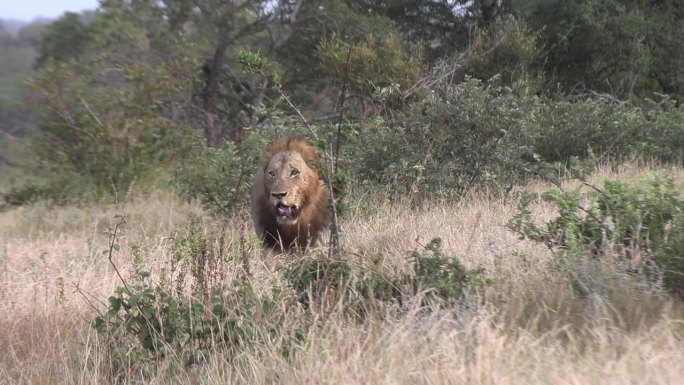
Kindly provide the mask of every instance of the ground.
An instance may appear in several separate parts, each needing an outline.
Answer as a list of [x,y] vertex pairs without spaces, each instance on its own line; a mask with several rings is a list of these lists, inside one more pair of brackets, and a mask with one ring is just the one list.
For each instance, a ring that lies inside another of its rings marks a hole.
[[[577,267],[576,273],[597,285],[592,295],[584,299],[575,293],[566,273],[556,268],[553,255],[543,247],[518,238],[504,226],[514,212],[519,194],[514,190],[507,197],[487,198],[475,193],[458,202],[432,202],[413,212],[400,202],[378,202],[367,196],[353,199],[343,225],[342,244],[351,263],[362,265],[375,258],[386,272],[400,272],[409,268],[406,256],[435,237],[442,237],[445,251],[456,256],[469,268],[484,267],[492,283],[483,297],[458,308],[424,310],[415,305],[406,313],[357,324],[333,315],[319,321],[320,327],[311,330],[305,345],[288,358],[264,345],[258,353],[247,353],[227,362],[219,351],[204,364],[180,370],[160,366],[154,383],[209,384],[241,383],[326,384],[674,384],[684,379],[684,308],[659,290],[628,279],[605,263]],[[115,224],[117,214],[128,214],[113,259],[125,277],[134,273],[134,245],[142,251],[137,262],[153,273],[152,280],[167,272],[173,239],[183,232],[191,215],[197,216],[206,233],[223,234],[226,248],[252,225],[238,218],[221,227],[196,205],[183,203],[171,194],[162,193],[113,206],[51,208],[41,205],[0,213],[0,384],[72,384],[111,383],[108,359],[91,322],[120,281],[107,258],[107,231]],[[591,179],[615,178],[637,181],[655,170],[673,177],[684,192],[684,170],[643,166],[599,170]],[[269,271],[259,262],[259,246],[250,241],[252,283],[258,288],[280,279],[278,271]],[[122,383],[147,383],[131,371],[118,379]],[[540,221],[554,214],[542,203],[534,207]],[[549,187],[540,181],[525,186],[535,193]],[[238,268],[228,264],[223,274],[226,280],[237,274]]]

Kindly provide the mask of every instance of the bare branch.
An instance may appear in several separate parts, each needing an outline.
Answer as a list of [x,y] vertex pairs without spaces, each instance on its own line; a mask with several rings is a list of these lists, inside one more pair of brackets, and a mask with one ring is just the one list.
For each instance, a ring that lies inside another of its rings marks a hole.
[[119,216],[119,220],[112,231],[109,235],[109,240],[108,259],[125,288],[129,295],[131,294],[130,289],[126,281],[120,273],[116,265],[113,261],[113,251],[116,247],[118,250],[118,246],[116,243],[117,238],[117,234],[121,226],[126,223],[125,220],[125,216],[121,215],[123,216]]

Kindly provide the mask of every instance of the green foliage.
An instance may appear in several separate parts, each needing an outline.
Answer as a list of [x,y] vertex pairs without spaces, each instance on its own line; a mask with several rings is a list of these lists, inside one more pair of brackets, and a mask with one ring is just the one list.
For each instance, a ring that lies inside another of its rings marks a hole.
[[411,255],[415,276],[409,277],[409,281],[415,290],[425,290],[428,300],[435,299],[450,302],[461,299],[469,292],[479,293],[490,283],[484,276],[484,268],[478,268],[469,270],[456,258],[446,255],[442,249],[442,240],[434,237],[425,247],[423,252],[414,251]]
[[398,0],[385,1],[365,0],[348,0],[359,13],[386,16],[406,37],[410,42],[425,44],[428,57],[432,62],[447,58],[456,52],[468,49],[477,34],[474,30],[496,27],[496,18],[510,11],[511,1],[480,1],[456,0],[414,0],[410,1]]
[[39,54],[35,62],[36,67],[41,67],[49,61],[54,60],[64,62],[71,60],[77,59],[86,51],[94,36],[95,31],[92,26],[83,22],[79,14],[72,12],[67,12],[57,20],[46,27],[39,45]]
[[673,69],[684,65],[684,55],[681,50],[674,48],[684,35],[683,23],[684,17],[681,7],[673,2],[638,1],[622,0],[598,1],[591,0],[573,1],[538,1],[532,1],[526,13],[526,18],[531,26],[542,34],[540,41],[547,53],[538,60],[548,74],[556,77],[570,94],[575,89],[589,89],[624,97],[651,97],[654,92],[665,93],[681,98],[684,78]]
[[[380,41],[378,37],[396,33],[385,16],[378,14],[372,15],[365,11],[360,11],[349,1],[325,0],[319,0],[311,2],[301,2],[297,19],[297,29],[282,45],[277,53],[277,61],[283,65],[285,82],[293,93],[296,100],[305,97],[309,88],[320,88],[328,85],[339,91],[341,80],[341,67],[346,61],[349,46],[365,40]],[[322,44],[328,44],[336,40],[341,46],[341,51],[325,53],[326,57],[334,56],[335,72],[328,68],[321,66],[318,55]],[[393,57],[399,58],[406,54],[402,52],[387,52]],[[370,35],[375,36],[369,40]]]
[[354,161],[344,164],[352,178],[360,182],[376,182],[381,192],[385,186],[394,193],[420,190],[422,196],[455,197],[475,188],[485,188],[491,192],[501,191],[524,181],[532,174],[555,180],[559,171],[570,170],[585,175],[598,161],[620,161],[634,157],[675,162],[681,161],[684,136],[681,123],[684,110],[669,100],[650,104],[647,110],[599,99],[587,99],[575,101],[546,99],[498,85],[495,77],[486,84],[472,78],[454,86],[440,85],[419,92],[410,99],[402,99],[389,87],[375,94],[381,113],[370,121],[362,131],[351,132],[346,158]]
[[629,261],[632,268],[656,283],[662,281],[666,289],[677,295],[684,294],[683,277],[684,271],[684,251],[682,247],[684,238],[684,200],[672,182],[657,176],[642,186],[635,186],[621,182],[606,180],[601,188],[594,188],[584,197],[580,197],[580,191],[565,192],[551,190],[543,195],[544,200],[553,203],[558,209],[557,216],[544,225],[536,224],[531,211],[532,197],[526,194],[521,201],[518,212],[509,222],[509,228],[524,237],[543,243],[553,250],[559,250],[576,258],[591,257],[599,258],[604,255],[616,255],[620,261]]
[[21,206],[31,202],[36,201],[42,198],[44,193],[40,188],[32,184],[26,184],[20,188],[14,187],[2,194],[3,202],[0,206],[0,210],[4,210],[16,206]]
[[318,307],[322,306],[324,301],[332,299],[334,301],[340,296],[344,297],[344,292],[349,286],[352,276],[352,270],[350,265],[346,261],[339,259],[330,259],[324,256],[316,258],[302,258],[288,265],[283,268],[283,274],[286,280],[298,295],[298,301],[307,308],[314,304]]
[[537,42],[538,32],[532,30],[525,24],[512,18],[505,18],[494,29],[478,31],[473,45],[470,49],[470,55],[463,71],[467,75],[485,81],[492,79],[521,92],[538,92],[544,88],[543,83],[544,76],[536,67],[536,61],[542,54]]
[[[195,140],[186,123],[172,117],[182,111],[174,96],[188,84],[188,68],[192,63],[179,60],[156,64],[144,42],[139,41],[141,30],[127,27],[125,35],[116,31],[117,22],[126,23],[118,19],[96,18],[87,27],[88,49],[69,40],[78,39],[80,35],[60,34],[61,29],[73,24],[75,29],[86,28],[76,16],[64,18],[46,31],[45,45],[55,39],[68,39],[62,43],[76,47],[75,51],[64,51],[54,48],[61,53],[78,56],[81,60],[73,61],[55,54],[44,52],[44,60],[39,60],[39,72],[31,85],[44,112],[39,122],[39,131],[33,138],[34,149],[48,169],[48,186],[70,185],[74,190],[62,189],[59,195],[77,200],[86,197],[124,197],[135,182],[149,177],[192,148]],[[96,56],[91,53],[103,44],[109,48]],[[59,196],[50,196],[51,200],[60,202]],[[122,61],[124,50],[127,60]],[[115,33],[116,39],[109,39]],[[47,190],[59,190],[51,187]]]
[[[5,188],[5,208],[45,198],[54,203],[124,199],[132,191],[144,190],[165,170],[172,169],[184,196],[199,200],[214,213],[228,216],[245,206],[249,183],[261,150],[277,133],[314,131],[334,144],[341,83],[348,68],[347,94],[341,129],[344,145],[338,162],[345,174],[325,175],[339,199],[355,185],[382,186],[393,193],[411,193],[411,199],[434,197],[454,198],[479,187],[493,192],[504,191],[536,174],[553,179],[558,172],[581,165],[586,172],[592,163],[639,157],[681,163],[684,135],[681,85],[683,14],[673,3],[635,2],[625,0],[564,2],[532,1],[515,2],[419,1],[372,2],[367,0],[296,2],[198,0],[192,7],[181,0],[143,1],[106,0],[97,12],[78,15],[70,12],[45,28],[33,25],[16,38],[0,31],[4,55],[0,59],[0,131],[11,134],[28,132],[35,118],[37,131],[30,139],[42,181]],[[14,97],[37,47],[33,99]],[[0,153],[2,163],[23,163],[11,156]],[[343,212],[344,199],[335,206]]]
[[414,251],[410,257],[413,272],[400,275],[391,275],[372,268],[365,268],[355,271],[346,260],[338,259],[331,259],[324,257],[305,257],[284,267],[283,272],[284,277],[297,294],[299,302],[306,307],[315,306],[319,308],[324,305],[337,304],[339,300],[350,310],[360,316],[379,303],[389,303],[404,304],[409,297],[424,292],[426,303],[437,301],[444,304],[450,305],[463,299],[467,293],[480,293],[489,283],[485,277],[483,267],[470,270],[463,266],[457,258],[445,254],[441,247],[441,239],[435,237],[425,248],[424,252]]
[[228,142],[220,147],[214,148],[204,148],[201,154],[185,162],[174,174],[174,183],[180,186],[186,198],[199,200],[205,208],[217,215],[226,217],[247,206],[252,177],[255,173],[257,160],[259,155],[258,151],[246,152],[234,143]]
[[[258,293],[246,278],[226,283],[226,266],[239,260],[232,255],[223,257],[222,251],[211,248],[212,241],[197,218],[192,218],[185,232],[174,239],[171,247],[173,254],[169,269],[162,269],[159,283],[152,282],[150,273],[142,269],[145,253],[136,245],[132,250],[136,281],[129,283],[122,278],[121,284],[107,302],[107,309],[93,320],[93,326],[106,343],[117,371],[122,373],[134,370],[153,376],[160,360],[175,365],[190,365],[202,362],[213,352],[220,351],[231,357],[247,351],[257,353],[263,344],[276,345],[284,355],[289,355],[305,339],[299,324],[290,325],[283,322],[285,318],[292,319],[283,305],[289,297],[276,287]],[[110,252],[119,251],[114,232]]]
[[[542,105],[538,115],[539,127],[535,136],[535,149],[542,159],[567,163],[574,156],[586,158],[591,152],[602,155],[608,155],[615,158],[623,158],[637,154],[646,155],[653,152],[646,150],[654,143],[649,137],[649,123],[638,109],[611,104],[600,100],[593,100],[589,99],[574,103],[562,101]],[[667,156],[665,152],[661,155]]]
[[395,33],[378,35],[370,34],[363,37],[357,42],[353,44],[346,42],[339,36],[335,34],[320,43],[316,50],[316,55],[326,76],[340,85],[349,55],[349,82],[348,86],[352,93],[364,96],[370,96],[376,89],[393,84],[398,84],[404,88],[409,86],[419,78],[423,61],[422,54],[422,47],[408,44]]
[[434,195],[448,197],[456,196],[479,186],[501,188],[520,181],[525,174],[524,157],[532,151],[531,143],[525,146],[524,129],[527,129],[525,120],[537,107],[538,100],[531,97],[516,97],[509,89],[492,85],[484,87],[479,80],[469,79],[463,83],[453,86],[439,87],[412,103],[400,115],[393,110],[388,117],[376,119],[367,132],[361,133],[348,147],[358,151],[350,157],[355,163],[348,166],[359,180],[374,180],[396,192],[406,193],[417,181],[427,196]]
[[[289,338],[280,334],[286,330],[280,322],[281,310],[277,305],[281,298],[268,296],[258,296],[250,284],[242,282],[235,282],[225,291],[214,291],[208,303],[177,295],[172,295],[164,287],[118,287],[114,296],[109,297],[107,312],[95,319],[93,326],[107,341],[112,350],[113,358],[121,370],[133,368],[153,372],[160,359],[171,359],[182,364],[193,364],[205,360],[212,351],[217,349],[234,354],[254,348],[259,344],[279,338]],[[302,334],[294,335],[289,343],[295,343]]]
[[268,60],[264,57],[251,51],[241,50],[239,53],[238,60],[239,64],[244,68],[252,72],[259,72],[264,70],[268,64]]

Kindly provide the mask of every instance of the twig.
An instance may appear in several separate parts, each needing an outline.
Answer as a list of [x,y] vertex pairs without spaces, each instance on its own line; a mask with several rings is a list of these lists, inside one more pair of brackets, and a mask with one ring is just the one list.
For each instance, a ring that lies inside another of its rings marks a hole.
[[84,106],[100,126],[104,127],[104,125],[83,97],[81,97],[80,100]]
[[331,147],[331,152],[333,156],[331,159],[331,174],[328,179],[331,197],[332,207],[332,219],[330,237],[329,259],[334,252],[336,256],[340,256],[339,229],[339,225],[337,213],[337,200],[338,191],[336,191],[332,179],[338,173],[338,163],[340,150],[341,140],[342,122],[343,124],[347,89],[347,85],[349,78],[349,72],[352,49],[350,44],[348,51],[347,60],[345,64],[340,94],[340,98],[338,107],[339,115],[336,141],[334,151]]
[[[296,113],[300,119],[316,140],[320,140],[318,136],[315,132],[310,124],[305,117],[304,117],[299,108],[294,105],[288,96],[281,92],[281,96],[287,103]],[[324,151],[325,155],[328,156],[327,152]]]
[[[337,208],[337,204],[336,195],[334,191],[334,187],[332,181],[332,175],[326,179],[328,179],[328,186],[330,193],[331,202],[332,208],[332,218],[331,223],[328,256],[331,260],[333,252],[337,255],[340,256],[339,233],[338,225]],[[330,165],[330,173],[333,167],[332,162]]]
[[100,300],[94,295],[90,293],[83,291],[77,283],[72,283],[75,289],[74,292],[77,293],[81,294],[81,295],[89,306],[95,311],[96,311],[101,318],[104,315],[99,310],[91,301],[88,297],[89,296],[91,297],[102,305],[106,307],[106,304]]
[[247,223],[245,220],[241,229],[239,240],[240,249],[242,256],[242,263],[243,273],[242,278],[243,276],[244,281],[248,281],[248,278],[251,277],[250,266],[250,261],[249,254],[246,247],[246,233]]
[[352,46],[350,44],[348,52],[347,58],[343,73],[343,76],[340,94],[340,98],[338,106],[339,115],[336,140],[335,149],[333,153],[334,158],[333,167],[333,172],[337,174],[338,168],[338,161],[340,149],[340,141],[341,135],[342,125],[344,118],[344,114],[348,80],[349,76],[349,70],[352,50]]
[[218,207],[218,208],[224,215],[229,216],[230,214],[228,210],[221,205],[211,192],[211,189],[207,186],[205,181],[202,178],[201,182],[204,189],[204,191],[206,195],[212,203]]
[[582,184],[586,186],[591,188],[596,191],[602,195],[606,197],[608,197],[608,195],[603,191],[594,185],[591,184],[585,181],[582,181]]
[[472,53],[474,49],[469,49],[468,51],[464,52],[452,61],[451,68],[442,73],[432,77],[425,77],[419,80],[412,86],[402,93],[402,98],[406,99],[420,89],[430,89],[446,79],[451,78],[456,74],[459,69],[475,60],[483,58],[489,55],[501,46],[501,41],[499,41],[486,51],[478,55],[469,57]]
[[116,265],[113,261],[113,251],[115,247],[115,243],[117,238],[117,233],[119,229],[125,223],[125,215],[116,215],[120,220],[116,223],[114,228],[112,232],[109,236],[109,242],[108,259],[114,270],[124,286],[125,290],[131,295],[130,289],[126,281],[120,273]]

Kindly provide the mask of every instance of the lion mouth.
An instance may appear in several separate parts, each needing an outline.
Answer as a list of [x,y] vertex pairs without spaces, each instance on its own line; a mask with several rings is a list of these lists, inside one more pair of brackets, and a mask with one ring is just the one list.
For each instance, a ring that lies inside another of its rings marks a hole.
[[296,220],[299,214],[299,209],[295,206],[289,206],[282,203],[278,203],[276,207],[276,216],[278,220],[285,221]]

